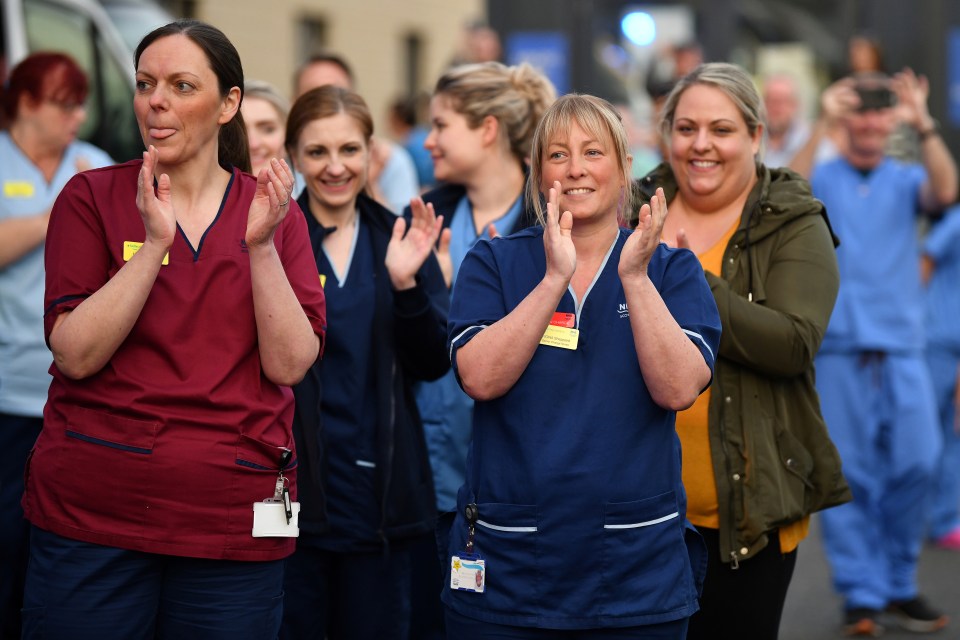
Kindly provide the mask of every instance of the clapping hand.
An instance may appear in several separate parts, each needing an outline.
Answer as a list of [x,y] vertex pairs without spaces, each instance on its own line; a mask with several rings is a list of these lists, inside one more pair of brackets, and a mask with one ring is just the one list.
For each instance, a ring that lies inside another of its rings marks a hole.
[[295,180],[293,173],[285,160],[273,158],[260,172],[257,177],[257,187],[249,209],[245,241],[248,247],[258,247],[272,242],[276,229],[289,211],[289,204]]
[[155,146],[151,145],[143,154],[143,164],[138,177],[136,204],[143,220],[146,235],[145,243],[156,243],[166,251],[172,245],[176,232],[177,222],[172,202],[170,177],[166,174],[161,174],[158,179],[156,193],[154,189],[154,172],[157,165],[159,154]]
[[[641,276],[645,277],[650,259],[659,244],[667,212],[666,199],[662,188],[658,188],[655,194],[651,199],[649,204],[645,204],[640,208],[638,224],[627,240],[621,253],[618,269],[621,279]],[[678,234],[678,244],[680,239]]]
[[[416,198],[411,201],[412,218],[408,229],[406,220],[402,217],[398,218],[394,224],[393,233],[387,248],[385,263],[395,290],[406,290],[416,286],[416,274],[428,257],[434,250],[441,232],[444,217],[435,215],[433,205],[423,203],[422,199]],[[449,239],[446,254],[449,262]]]
[[548,193],[547,212],[543,237],[546,256],[546,277],[552,276],[561,278],[565,283],[569,283],[572,278],[576,268],[576,249],[572,239],[573,217],[571,211],[565,211],[561,214],[559,207],[559,194],[561,190],[560,182],[556,181]]

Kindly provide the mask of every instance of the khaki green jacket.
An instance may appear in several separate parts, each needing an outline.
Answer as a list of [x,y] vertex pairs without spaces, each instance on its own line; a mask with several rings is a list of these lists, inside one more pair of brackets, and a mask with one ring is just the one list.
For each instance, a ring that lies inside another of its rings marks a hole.
[[[847,502],[853,498],[841,470],[840,456],[829,437],[815,388],[814,358],[820,346],[838,292],[839,274],[835,251],[837,241],[829,225],[824,205],[813,197],[808,183],[790,170],[758,168],[758,182],[748,198],[739,225],[724,251],[721,277],[706,273],[720,313],[722,332],[709,409],[709,436],[719,504],[720,554],[735,566],[767,546],[769,534],[818,510]],[[647,203],[659,185],[670,203],[678,190],[671,169],[664,163],[636,184],[642,203]]]

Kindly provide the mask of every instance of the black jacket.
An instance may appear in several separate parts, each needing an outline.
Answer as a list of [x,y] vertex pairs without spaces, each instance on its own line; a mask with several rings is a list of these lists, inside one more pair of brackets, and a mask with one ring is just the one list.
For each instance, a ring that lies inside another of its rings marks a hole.
[[[371,340],[375,371],[375,393],[371,401],[377,405],[376,489],[381,508],[379,534],[383,542],[412,537],[432,530],[436,513],[431,471],[423,431],[412,389],[414,381],[437,379],[447,372],[450,365],[446,350],[446,327],[449,298],[438,263],[431,255],[418,272],[416,288],[401,293],[393,290],[384,261],[396,216],[362,193],[356,200],[361,221],[370,228],[376,266],[374,318]],[[321,367],[337,365],[320,359],[311,369],[303,381],[294,387],[296,402],[294,433],[300,454],[298,491],[301,504],[300,527],[310,533],[322,533],[327,526],[325,472],[321,406]],[[305,191],[297,201],[307,219],[314,254],[319,260],[326,231],[309,212],[308,195]]]
[[[426,193],[422,197],[425,203],[433,204],[436,215],[444,215],[443,228],[449,228],[459,200],[466,195],[465,187],[455,184],[444,184]],[[538,224],[533,204],[529,202],[526,196],[526,191],[524,189],[521,213],[515,225],[509,230],[497,230],[500,234],[507,235]],[[412,213],[408,205],[404,210],[403,215],[409,219]]]

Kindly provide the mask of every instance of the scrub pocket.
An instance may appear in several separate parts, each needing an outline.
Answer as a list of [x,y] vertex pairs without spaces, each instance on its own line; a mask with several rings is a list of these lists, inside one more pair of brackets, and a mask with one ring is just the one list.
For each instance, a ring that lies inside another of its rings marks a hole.
[[[67,512],[64,517],[84,527],[104,516],[117,524],[117,528],[138,536],[145,523],[149,510],[149,499],[155,479],[152,456],[159,426],[158,422],[138,420],[77,407],[72,412],[65,431],[67,437],[57,449],[56,472],[50,481],[56,486],[56,496]],[[82,483],[75,480],[79,476],[83,478]]]
[[[477,503],[479,515],[475,528],[474,551],[484,559],[486,564],[486,588],[483,594],[452,591],[455,596],[467,605],[473,603],[473,598],[484,598],[484,608],[512,614],[529,611],[538,604],[540,593],[539,577],[538,520],[536,506],[498,503]],[[460,511],[452,532],[450,549],[451,555],[464,552],[466,545],[468,526]],[[449,584],[449,567],[450,559],[449,554],[445,560],[447,587]]]
[[690,562],[691,558],[684,535],[684,520],[678,508],[675,492],[671,491],[645,499],[628,502],[606,503],[604,507],[602,571],[607,615],[635,615],[638,609],[658,613],[680,609],[696,597],[696,588]]

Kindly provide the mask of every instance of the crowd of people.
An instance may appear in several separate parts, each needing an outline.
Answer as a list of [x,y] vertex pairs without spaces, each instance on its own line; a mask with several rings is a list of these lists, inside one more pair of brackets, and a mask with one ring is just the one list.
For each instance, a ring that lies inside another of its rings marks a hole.
[[557,95],[548,77],[528,64],[504,65],[485,25],[471,25],[479,57],[458,56],[418,107],[414,98],[393,105],[394,140],[378,131],[346,58],[326,51],[299,66],[290,96],[273,84],[245,76],[237,49],[215,25],[181,19],[146,34],[136,50],[134,109],[145,148],[142,158],[120,164],[77,137],[89,88],[83,70],[65,53],[35,53],[13,68],[2,102],[8,126],[0,135],[0,456],[0,638],[583,638],[777,638],[788,589],[814,513],[818,512],[845,635],[877,637],[891,620],[914,632],[938,632],[950,622],[918,585],[917,564],[926,541],[960,552],[960,294],[960,215],[957,167],[928,108],[929,82],[908,68],[891,75],[861,46],[851,48],[851,73],[823,90],[817,122],[803,121],[795,78],[771,74],[758,85],[742,66],[694,57],[657,80],[657,166],[637,177],[632,139],[619,109],[596,95]]

